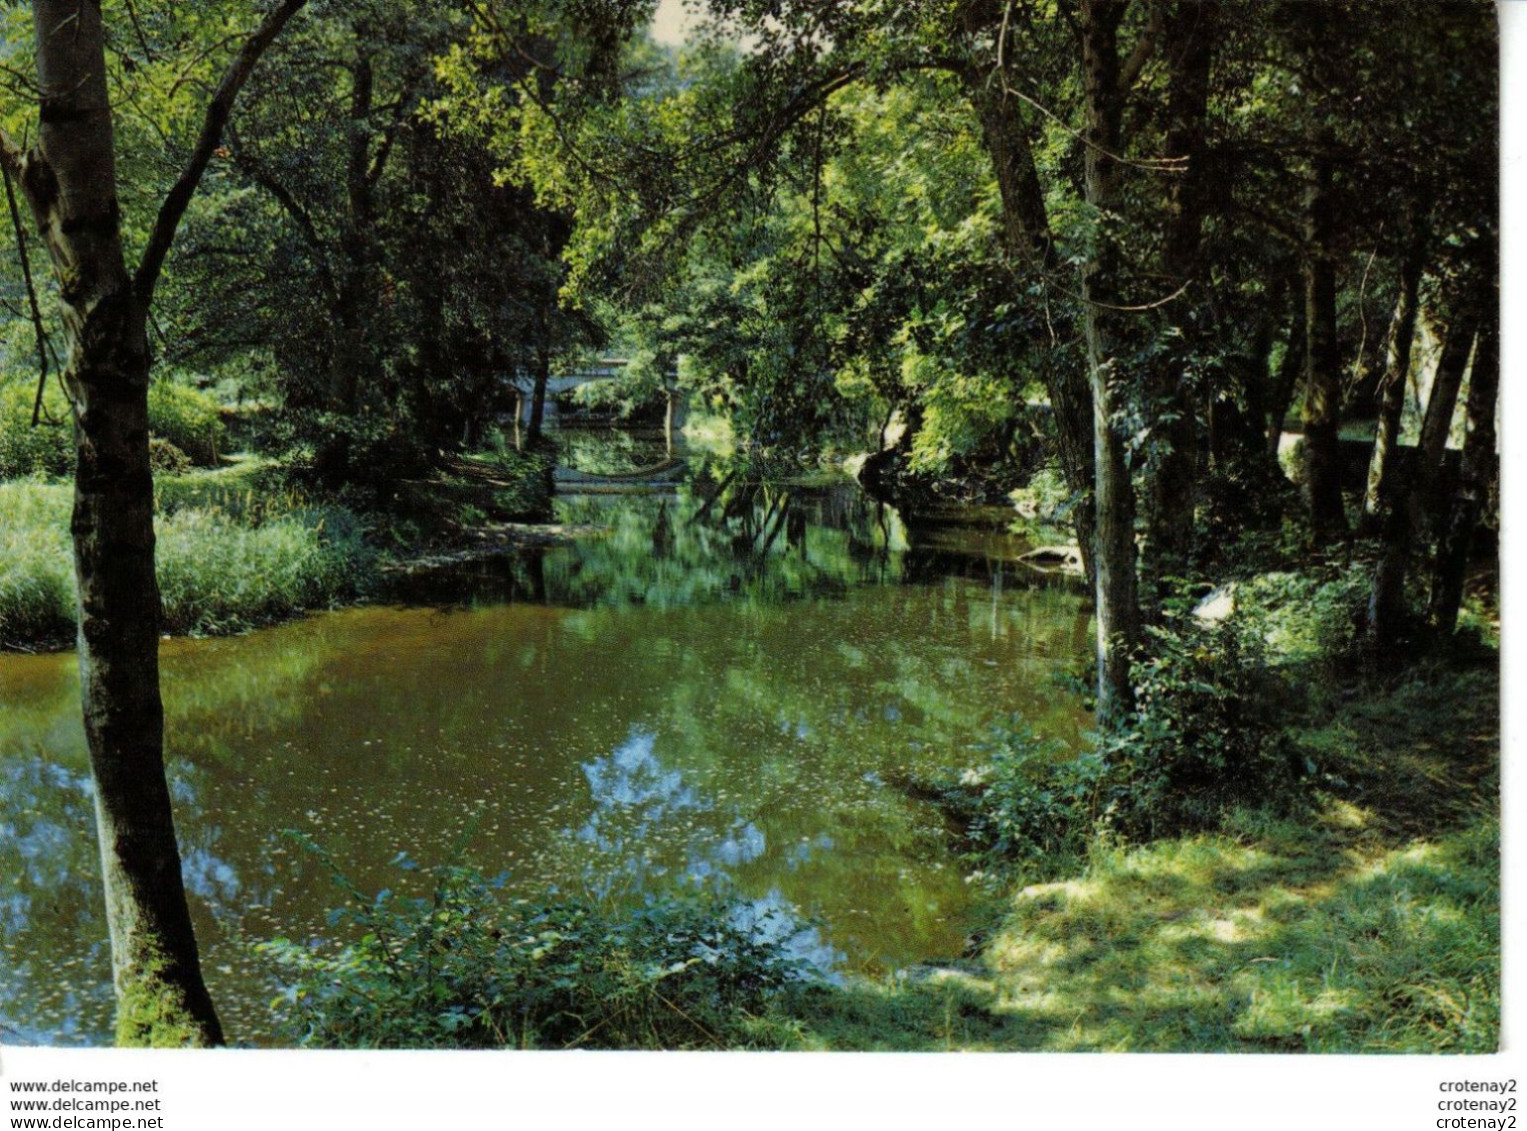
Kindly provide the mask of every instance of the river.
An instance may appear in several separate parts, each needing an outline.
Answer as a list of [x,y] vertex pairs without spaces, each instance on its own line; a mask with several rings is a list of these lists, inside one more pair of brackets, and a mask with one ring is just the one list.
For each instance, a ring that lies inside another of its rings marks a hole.
[[[643,445],[571,436],[558,517],[607,531],[548,549],[530,549],[413,581],[369,606],[325,613],[241,637],[163,642],[168,764],[187,876],[209,984],[234,1041],[270,1045],[273,975],[251,951],[257,940],[331,936],[327,912],[345,899],[324,865],[284,832],[311,837],[358,888],[406,890],[423,874],[406,866],[459,856],[536,899],[557,891],[628,903],[667,886],[725,893],[790,924],[791,943],[830,975],[880,972],[961,953],[979,901],[934,806],[910,798],[894,783],[979,763],[990,728],[1018,713],[1033,730],[1074,743],[1087,719],[1054,676],[1086,651],[1089,616],[1074,588],[1044,584],[1012,561],[1023,546],[1004,531],[1004,515],[964,511],[916,528],[834,475],[751,477],[700,453],[651,475],[630,475],[652,455]],[[17,1037],[64,1045],[110,1041],[111,980],[73,655],[0,656],[0,1019]]]

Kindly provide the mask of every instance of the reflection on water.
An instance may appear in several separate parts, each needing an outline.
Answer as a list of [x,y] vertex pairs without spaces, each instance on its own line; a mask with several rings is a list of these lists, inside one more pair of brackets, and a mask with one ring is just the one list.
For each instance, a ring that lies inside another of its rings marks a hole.
[[[733,896],[748,930],[770,932],[821,968],[881,970],[960,952],[973,896],[948,848],[940,815],[885,783],[972,763],[990,724],[1019,710],[1036,730],[1073,741],[1084,719],[1050,677],[1086,649],[1087,617],[1072,592],[1026,587],[997,531],[927,551],[896,515],[839,484],[754,480],[691,455],[684,483],[648,491],[564,497],[562,518],[605,526],[606,535],[501,559],[414,587],[400,606],[345,610],[235,639],[166,642],[162,648],[169,765],[187,877],[209,980],[230,1031],[241,1041],[267,1040],[270,984],[248,945],[260,939],[328,934],[324,913],[343,899],[321,864],[279,835],[294,828],[320,843],[360,889],[409,891],[424,873],[399,870],[398,853],[433,863],[465,836],[468,860],[536,897],[552,889],[626,901],[669,887]],[[73,657],[0,656],[0,1037],[99,1042],[110,1034],[109,968]]]
[[[664,768],[655,755],[656,734],[637,729],[610,755],[583,765],[594,809],[573,836],[583,858],[582,877],[587,893],[602,898],[634,899],[671,881],[729,899],[732,926],[762,941],[775,943],[831,980],[846,955],[828,943],[816,928],[801,921],[798,911],[776,887],[753,899],[736,899],[735,870],[766,855],[767,835],[732,804],[724,807],[686,783],[681,772]],[[810,857],[791,847],[792,864],[797,866]]]

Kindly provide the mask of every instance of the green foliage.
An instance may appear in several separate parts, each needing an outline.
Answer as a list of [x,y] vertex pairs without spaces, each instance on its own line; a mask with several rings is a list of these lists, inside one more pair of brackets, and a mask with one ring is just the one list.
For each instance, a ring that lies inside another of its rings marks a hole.
[[1095,736],[1092,748],[1070,756],[1057,744],[1042,742],[1018,723],[999,732],[984,764],[940,788],[941,799],[961,821],[985,864],[1020,866],[1050,874],[1083,856],[1099,831],[1109,829],[1131,837],[1148,838],[1211,827],[1238,804],[1281,804],[1295,795],[1296,774],[1282,732],[1289,692],[1268,666],[1256,642],[1228,629],[1178,621],[1150,630],[1149,647],[1132,668],[1137,709],[1117,727]]
[[1231,631],[1180,621],[1149,631],[1149,645],[1132,670],[1136,709],[1123,725],[1100,739],[1114,785],[1115,820],[1126,832],[1151,835],[1210,826],[1232,805],[1287,798],[1294,781],[1290,760],[1279,739],[1284,688],[1267,667],[1265,655],[1256,641]]
[[[51,386],[45,398],[43,417],[35,428],[31,423],[35,387],[25,382],[0,389],[0,478],[14,478],[32,474],[63,475],[70,472],[74,463],[74,441],[66,403],[61,393]],[[190,463],[206,466],[214,464],[220,444],[221,425],[219,405],[212,397],[193,389],[164,380],[152,382],[149,393],[149,424],[151,435],[151,463],[156,471],[180,472]]]
[[350,887],[351,904],[331,915],[331,922],[360,936],[349,945],[306,945],[279,938],[257,948],[280,967],[289,984],[273,1004],[297,1042],[306,1047],[382,1048],[705,1048],[746,1046],[749,1018],[769,1011],[782,990],[805,975],[797,959],[739,922],[732,904],[664,896],[630,911],[609,911],[575,899],[537,903],[500,894],[501,881],[489,881],[470,868],[450,864],[433,869],[433,888],[426,897],[404,897],[385,889],[370,897]]
[[366,413],[355,415],[327,411],[293,413],[281,437],[297,481],[307,480],[326,490],[349,489],[365,509],[386,507],[396,482],[425,475],[431,467],[432,451],[418,431],[405,418]]
[[186,473],[191,468],[191,461],[184,451],[170,441],[157,437],[150,437],[150,466],[153,473],[176,475]]
[[0,645],[13,647],[38,642],[60,642],[73,636],[75,607],[72,555],[67,533],[72,500],[68,489],[25,481],[0,484]]
[[218,402],[207,394],[167,379],[157,379],[150,384],[148,399],[149,426],[151,434],[174,445],[199,466],[215,466],[221,445],[221,411]]
[[[157,521],[157,566],[165,632],[199,634],[236,632],[359,595],[369,585],[375,557],[354,514],[339,507],[312,508],[290,496],[256,505],[252,493],[233,493],[228,508],[212,503],[162,506]],[[68,527],[71,506],[69,488],[33,482],[0,484],[0,643],[12,646],[61,641],[72,635],[75,615],[73,569]]]
[[0,388],[0,479],[17,478],[33,474],[64,475],[74,466],[74,440],[61,394],[50,394],[45,404],[49,414],[34,427],[31,422],[36,387],[27,381]]
[[1372,585],[1371,570],[1362,563],[1355,562],[1311,570],[1262,574],[1235,587],[1237,612],[1232,625],[1244,641],[1261,641],[1270,656],[1281,662],[1338,662],[1357,653]]
[[365,544],[360,524],[352,513],[337,506],[297,510],[250,526],[216,509],[182,509],[160,523],[157,548],[157,565],[165,630],[176,633],[213,634],[240,631],[354,596],[366,587],[374,554]]
[[1107,801],[1108,768],[1100,754],[1089,750],[1070,757],[1062,744],[1041,739],[1016,719],[996,732],[985,750],[987,761],[941,789],[941,802],[962,820],[967,839],[984,863],[1002,865],[1017,864],[1029,871],[1039,868],[1052,872],[1083,857]]

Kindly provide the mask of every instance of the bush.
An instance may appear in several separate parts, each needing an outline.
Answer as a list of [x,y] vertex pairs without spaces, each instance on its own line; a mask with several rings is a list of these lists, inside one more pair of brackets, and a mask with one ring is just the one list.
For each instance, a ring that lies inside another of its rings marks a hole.
[[1068,759],[1060,743],[1042,740],[1016,720],[1007,727],[998,729],[985,749],[988,761],[940,789],[944,805],[962,821],[968,842],[985,863],[1042,865],[1048,870],[1059,868],[1083,854],[1107,803],[1107,767],[1099,753],[1089,750]]
[[1068,758],[1060,744],[1043,742],[1019,725],[1003,730],[988,748],[991,760],[955,781],[940,784],[940,800],[962,823],[973,846],[987,865],[1019,864],[1053,873],[1083,855],[1102,826],[1131,837],[1154,837],[1213,827],[1225,813],[1242,804],[1279,806],[1294,796],[1296,759],[1282,729],[1289,691],[1270,669],[1256,643],[1236,631],[1177,621],[1171,628],[1149,629],[1149,646],[1133,667],[1135,710],[1120,726],[1094,738],[1095,748]]
[[313,413],[294,420],[294,440],[309,445],[312,452],[312,472],[320,485],[333,489],[347,487],[369,497],[373,505],[388,503],[390,496],[382,494],[399,480],[420,477],[431,469],[433,453],[417,429],[397,420],[375,415],[352,416],[330,413]]
[[[66,475],[74,466],[74,443],[68,408],[56,386],[50,385],[45,400],[46,414],[36,427],[31,424],[35,385],[20,382],[0,389],[0,478],[16,478],[33,474]],[[184,469],[170,453],[178,450],[181,458],[205,467],[216,464],[221,432],[220,410],[216,400],[195,390],[160,380],[150,384],[148,405],[153,469],[175,472]]]
[[455,1048],[533,1047],[662,1048],[736,1047],[748,1043],[746,1017],[764,1012],[784,986],[804,976],[800,962],[787,956],[782,946],[738,925],[729,903],[662,898],[631,912],[610,912],[576,900],[542,903],[502,897],[496,884],[467,867],[436,868],[434,890],[423,898],[404,898],[385,890],[371,897],[350,888],[352,903],[329,917],[333,926],[351,925],[360,940],[347,946],[304,945],[280,938],[256,947],[291,979],[273,1006],[297,1044],[320,1047]]
[[1237,610],[1230,625],[1243,639],[1261,646],[1276,660],[1288,662],[1337,662],[1357,654],[1372,583],[1371,571],[1359,562],[1305,573],[1269,572],[1237,585],[1235,595]]
[[1136,709],[1123,726],[1100,740],[1107,764],[1115,821],[1126,833],[1152,836],[1212,826],[1228,808],[1241,803],[1261,804],[1287,798],[1294,779],[1290,759],[1281,739],[1280,716],[1288,691],[1270,670],[1255,639],[1227,627],[1215,628],[1188,622],[1149,630],[1149,647],[1132,669]]
[[211,634],[241,631],[358,594],[365,585],[372,553],[364,542],[359,521],[346,509],[331,507],[289,512],[248,525],[215,508],[190,508],[162,517],[158,525],[157,564],[165,632]]
[[[374,551],[368,547],[360,521],[351,513],[338,507],[278,510],[250,505],[239,515],[215,506],[184,506],[157,517],[157,566],[165,631],[199,634],[239,631],[357,595],[369,581]],[[58,641],[72,636],[75,616],[72,554],[68,530],[72,494],[67,486],[21,481],[0,486],[0,644],[12,646]]]
[[197,390],[162,379],[150,383],[148,398],[149,427],[151,434],[174,445],[186,454],[198,466],[216,466],[220,449],[222,428],[220,406],[214,398]]
[[46,403],[50,414],[34,427],[31,422],[36,387],[30,383],[19,383],[0,388],[0,478],[18,478],[30,475],[66,475],[74,466],[74,446],[73,435],[66,408],[62,407],[62,398],[52,387]]
[[191,466],[190,458],[179,448],[169,441],[158,437],[151,437],[149,450],[151,470],[156,474],[178,475],[188,471]]

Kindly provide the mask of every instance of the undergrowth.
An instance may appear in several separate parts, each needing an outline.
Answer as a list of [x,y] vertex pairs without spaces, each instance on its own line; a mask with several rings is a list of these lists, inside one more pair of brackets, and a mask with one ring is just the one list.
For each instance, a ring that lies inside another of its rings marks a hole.
[[490,881],[471,868],[455,864],[434,868],[429,894],[407,898],[385,890],[370,896],[355,889],[334,870],[351,898],[329,920],[351,942],[273,940],[256,948],[277,967],[284,987],[272,1004],[287,1035],[300,1046],[332,1048],[548,1048],[690,1049],[754,1047],[782,994],[808,976],[806,967],[724,900],[655,896],[638,909],[610,909],[573,898],[539,902],[505,896],[502,878]]

